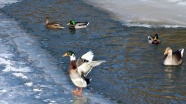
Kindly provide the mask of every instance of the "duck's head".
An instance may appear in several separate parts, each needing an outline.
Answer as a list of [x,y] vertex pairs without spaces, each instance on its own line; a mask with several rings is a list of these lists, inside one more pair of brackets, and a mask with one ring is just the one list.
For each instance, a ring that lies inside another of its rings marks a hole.
[[70,60],[75,60],[76,58],[74,52],[70,51],[67,51],[65,54],[64,53],[62,57],[70,56]]
[[155,34],[154,38],[152,39],[155,41],[159,40],[158,39],[158,34]]
[[169,47],[168,46],[165,50],[164,55],[169,54],[173,53],[172,52],[172,49]]
[[75,53],[71,51],[67,51],[64,55],[63,53],[63,57],[75,55],[73,54]]
[[70,22],[66,25],[76,25],[76,22],[73,20],[69,21]]

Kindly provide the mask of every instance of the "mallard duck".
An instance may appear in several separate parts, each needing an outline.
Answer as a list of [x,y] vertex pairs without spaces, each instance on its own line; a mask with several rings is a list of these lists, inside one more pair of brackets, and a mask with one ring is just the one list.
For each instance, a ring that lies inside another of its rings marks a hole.
[[70,20],[72,21],[68,21],[70,22],[66,25],[69,25],[70,30],[71,29],[75,29],[86,28],[89,24],[89,22],[75,22],[74,20]]
[[[67,52],[63,55],[63,57],[70,56],[70,62],[68,71],[71,79],[74,84],[76,87],[76,89],[72,91],[74,94],[79,95],[81,96],[82,92],[82,87],[87,87],[91,80],[92,79],[86,78],[86,77],[90,71],[91,71],[93,67],[97,66],[106,61],[100,60],[96,61],[92,61],[94,56],[94,54],[90,51],[86,53],[76,61],[76,57],[74,53],[75,52],[69,51]],[[78,91],[78,88],[80,88],[80,91]]]
[[49,17],[46,17],[46,26],[47,28],[58,29],[65,28],[63,27],[58,23],[54,22],[49,22]]
[[153,35],[155,36],[150,36],[152,35],[148,36],[148,42],[151,44],[159,44],[160,42],[159,37],[158,39],[158,34]]
[[163,64],[166,65],[178,65],[182,64],[183,61],[182,61],[184,50],[183,48],[178,50],[174,52],[171,51],[173,50],[169,47],[168,46],[165,50],[164,55],[165,55]]

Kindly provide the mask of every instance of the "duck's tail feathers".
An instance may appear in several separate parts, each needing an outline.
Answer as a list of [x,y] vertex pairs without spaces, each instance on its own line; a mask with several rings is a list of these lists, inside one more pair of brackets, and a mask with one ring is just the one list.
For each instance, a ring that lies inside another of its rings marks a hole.
[[87,60],[89,61],[87,62],[91,62],[93,59],[94,55],[92,51],[89,51],[83,55],[82,56],[81,58]]
[[93,78],[87,78],[82,75],[82,76],[85,80],[87,84],[88,85],[89,85],[92,79]]
[[181,57],[183,57],[184,49],[185,48],[183,48],[179,50],[181,54]]
[[87,22],[87,27],[89,24],[89,22]]

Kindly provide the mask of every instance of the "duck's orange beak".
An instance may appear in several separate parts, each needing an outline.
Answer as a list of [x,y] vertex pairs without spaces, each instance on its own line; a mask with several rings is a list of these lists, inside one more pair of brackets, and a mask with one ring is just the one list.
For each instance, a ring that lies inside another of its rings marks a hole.
[[69,25],[70,25],[70,21],[69,23],[66,24]]
[[69,55],[66,53],[61,57],[65,57]]

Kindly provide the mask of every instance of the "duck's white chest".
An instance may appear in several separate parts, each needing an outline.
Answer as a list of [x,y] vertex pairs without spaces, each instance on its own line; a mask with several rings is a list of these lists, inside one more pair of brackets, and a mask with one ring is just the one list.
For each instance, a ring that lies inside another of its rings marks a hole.
[[182,60],[178,60],[180,61],[178,62],[170,56],[168,56],[164,61],[164,65],[180,65],[182,62]]
[[164,65],[173,65],[173,63],[172,58],[166,58],[164,61]]
[[72,81],[74,84],[75,85],[78,87],[86,87],[87,85],[86,81],[77,73],[79,72],[71,72],[70,77]]

